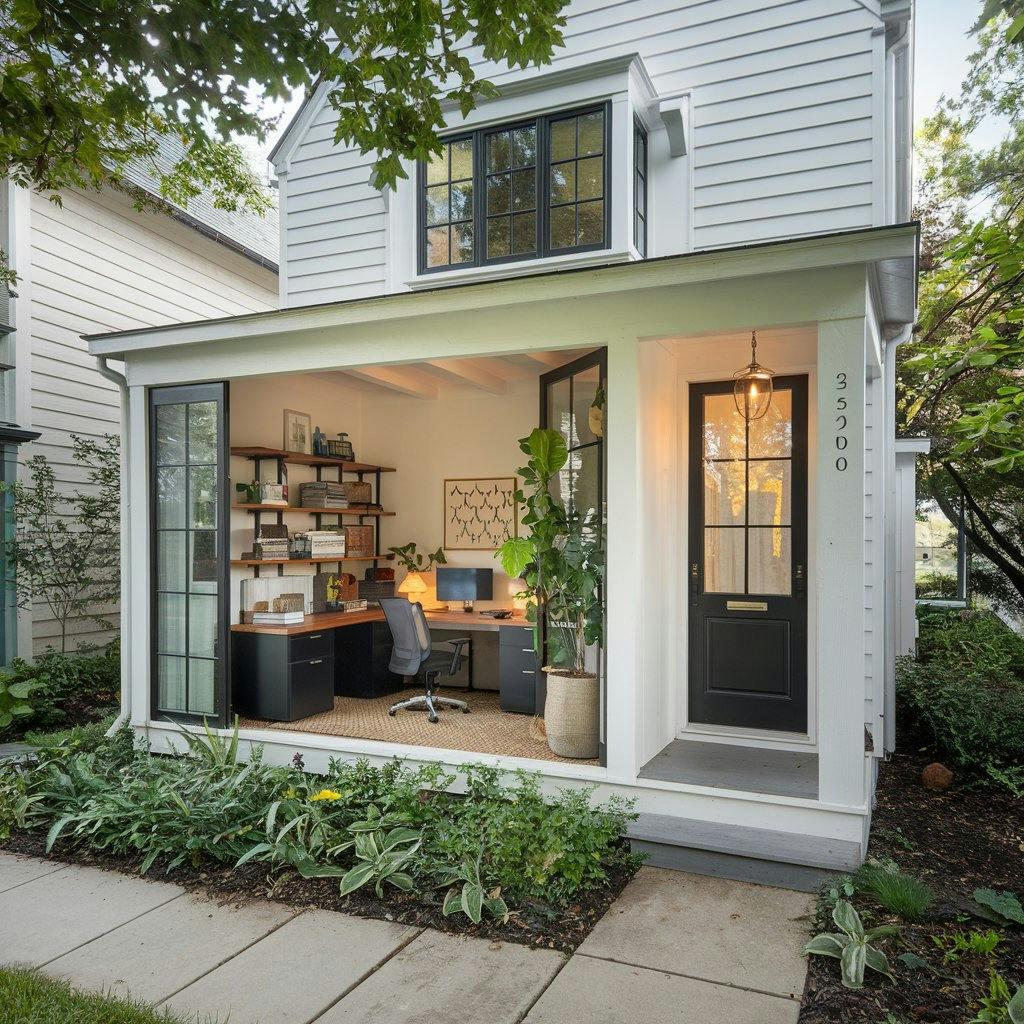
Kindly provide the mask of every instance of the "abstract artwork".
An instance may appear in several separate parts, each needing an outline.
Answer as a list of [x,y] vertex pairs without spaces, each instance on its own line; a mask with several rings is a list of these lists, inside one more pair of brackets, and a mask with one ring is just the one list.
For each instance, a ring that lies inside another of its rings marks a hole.
[[495,550],[509,538],[517,536],[517,509],[514,495],[517,487],[516,477],[504,478],[450,479],[444,480],[444,549],[449,550],[471,550],[488,551]]

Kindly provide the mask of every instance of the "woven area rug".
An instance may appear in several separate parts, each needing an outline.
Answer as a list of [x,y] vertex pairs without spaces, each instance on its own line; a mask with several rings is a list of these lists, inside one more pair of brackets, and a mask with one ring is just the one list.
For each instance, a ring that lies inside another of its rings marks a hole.
[[289,723],[242,718],[239,723],[242,728],[268,729],[348,737],[413,745],[578,764],[597,764],[597,760],[569,760],[553,754],[544,739],[542,724],[530,716],[500,711],[498,692],[484,691],[445,690],[442,695],[465,700],[472,710],[468,715],[456,709],[442,709],[438,724],[431,724],[425,711],[404,710],[391,717],[387,710],[396,701],[415,695],[413,690],[405,690],[398,694],[368,699],[335,697],[333,710]]

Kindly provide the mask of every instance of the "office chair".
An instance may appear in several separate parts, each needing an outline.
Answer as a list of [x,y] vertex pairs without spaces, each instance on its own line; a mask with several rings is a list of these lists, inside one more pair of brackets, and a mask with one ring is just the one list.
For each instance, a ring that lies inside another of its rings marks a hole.
[[467,637],[445,641],[453,647],[452,653],[432,650],[430,633],[421,604],[401,598],[386,598],[379,601],[392,635],[393,649],[389,665],[391,672],[407,677],[423,673],[425,681],[425,694],[395,703],[389,709],[389,715],[395,716],[398,710],[414,708],[426,708],[431,724],[439,721],[437,705],[459,708],[464,713],[469,714],[470,708],[464,701],[434,695],[439,675],[455,676],[465,657],[462,650],[472,641]]

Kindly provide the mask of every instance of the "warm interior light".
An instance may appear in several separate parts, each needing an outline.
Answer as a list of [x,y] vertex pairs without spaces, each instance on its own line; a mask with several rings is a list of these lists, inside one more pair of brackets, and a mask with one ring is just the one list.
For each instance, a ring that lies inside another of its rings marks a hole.
[[773,371],[759,364],[756,359],[757,333],[752,331],[751,348],[751,360],[749,364],[734,375],[734,399],[737,410],[747,421],[756,420],[765,415],[771,403]]
[[417,596],[427,592],[428,588],[421,575],[417,572],[411,571],[405,577],[397,589],[398,593],[410,595],[410,599],[415,599]]

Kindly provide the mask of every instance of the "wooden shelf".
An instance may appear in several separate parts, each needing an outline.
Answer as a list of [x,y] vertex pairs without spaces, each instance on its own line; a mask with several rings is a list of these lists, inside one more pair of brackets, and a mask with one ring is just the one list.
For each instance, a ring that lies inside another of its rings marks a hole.
[[383,554],[376,556],[347,556],[340,558],[333,558],[329,557],[305,559],[271,559],[267,560],[249,559],[231,559],[231,566],[249,566],[294,565],[338,564],[348,561],[367,561],[390,560],[395,556],[391,554]]
[[355,506],[343,509],[276,505],[272,504],[237,503],[231,506],[235,509],[253,512],[304,512],[310,514],[341,515],[387,517],[396,516],[394,512],[369,507]]
[[263,447],[238,447],[232,446],[230,450],[231,455],[252,460],[259,459],[278,459],[292,465],[321,466],[331,466],[339,468],[344,472],[395,472],[394,468],[359,462],[347,462],[338,458],[310,455]]

